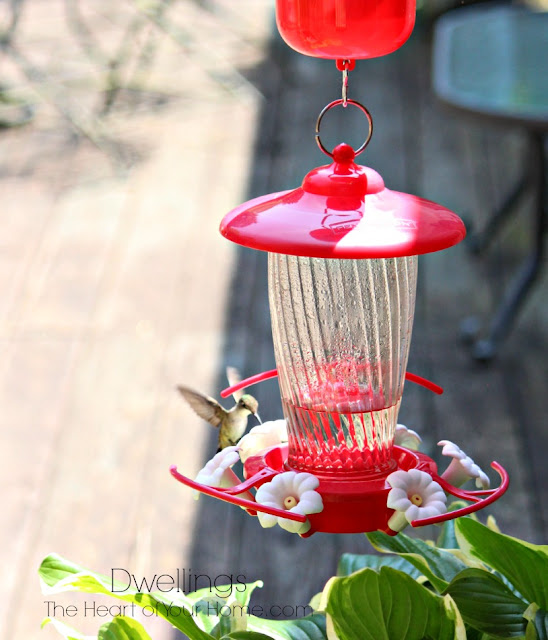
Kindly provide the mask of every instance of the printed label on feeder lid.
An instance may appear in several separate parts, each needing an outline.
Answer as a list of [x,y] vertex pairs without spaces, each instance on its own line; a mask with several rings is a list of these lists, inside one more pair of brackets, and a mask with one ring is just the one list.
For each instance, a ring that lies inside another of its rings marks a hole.
[[221,224],[221,233],[230,240],[244,246],[275,253],[325,258],[383,258],[416,255],[442,250],[460,242],[465,236],[464,225],[458,216],[440,205],[412,195],[386,189],[382,178],[375,170],[353,163],[353,153],[346,153],[347,145],[340,145],[333,152],[334,162],[330,165],[319,167],[308,173],[301,186],[295,190],[266,195],[247,202],[226,215]]

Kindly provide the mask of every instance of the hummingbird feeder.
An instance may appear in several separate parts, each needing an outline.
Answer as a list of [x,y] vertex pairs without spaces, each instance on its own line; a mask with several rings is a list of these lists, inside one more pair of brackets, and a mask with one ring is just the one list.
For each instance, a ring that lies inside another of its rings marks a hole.
[[[434,460],[416,450],[417,435],[396,423],[406,378],[440,393],[441,388],[406,371],[414,312],[418,256],[452,247],[465,237],[465,226],[457,215],[442,206],[416,196],[387,189],[382,178],[375,170],[355,163],[356,156],[363,152],[372,136],[372,117],[363,105],[347,98],[347,80],[356,59],[387,54],[403,44],[414,26],[413,0],[391,0],[378,4],[348,0],[277,0],[277,22],[281,33],[290,46],[307,55],[336,59],[343,76],[343,98],[329,103],[319,115],[316,127],[316,143],[333,162],[310,171],[297,189],[261,196],[239,206],[222,219],[221,234],[237,244],[268,252],[268,285],[276,370],[255,376],[223,392],[222,396],[277,374],[288,436],[271,438],[266,429],[257,428],[265,448],[249,452],[241,440],[245,479],[242,483],[229,468],[238,457],[238,446],[224,450],[209,463],[216,479],[201,482],[207,475],[192,481],[172,467],[172,476],[197,490],[243,507],[266,527],[276,524],[306,537],[315,532],[354,533],[381,530],[394,535],[408,524],[418,526],[445,521],[480,509],[500,497],[508,487],[508,474],[496,461],[492,465],[502,478],[498,489],[488,489],[488,477],[454,444],[443,440],[444,451],[453,461],[440,477]],[[365,140],[357,150],[343,142],[330,151],[322,144],[320,129],[323,116],[337,106],[359,108],[368,123]],[[472,504],[447,513],[446,492]],[[457,485],[473,477],[480,490],[464,491]]]

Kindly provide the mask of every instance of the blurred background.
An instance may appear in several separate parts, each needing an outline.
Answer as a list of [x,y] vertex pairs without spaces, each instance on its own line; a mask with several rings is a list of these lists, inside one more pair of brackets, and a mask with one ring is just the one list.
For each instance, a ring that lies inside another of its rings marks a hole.
[[[191,478],[215,452],[216,433],[189,410],[173,388],[182,383],[219,398],[226,365],[236,366],[246,376],[274,367],[267,300],[265,255],[228,244],[216,231],[223,214],[247,198],[297,186],[307,171],[327,161],[314,144],[314,124],[321,107],[340,96],[340,76],[333,63],[292,53],[275,32],[273,0],[162,0],[111,2],[100,0],[3,0],[0,4],[0,178],[2,234],[0,241],[0,326],[1,358],[0,467],[3,494],[0,558],[2,568],[0,638],[55,638],[55,630],[38,628],[47,611],[35,571],[51,550],[106,575],[116,566],[142,577],[180,569],[211,575],[233,574],[266,581],[255,600],[262,605],[305,605],[335,570],[341,552],[369,550],[363,536],[316,535],[306,541],[278,529],[266,530],[240,510],[204,497],[197,501],[168,475],[171,463]],[[441,398],[408,384],[399,420],[422,434],[426,451],[440,461],[436,443],[441,438],[453,439],[485,469],[494,458],[506,466],[513,480],[509,493],[490,510],[506,533],[545,543],[548,524],[545,459],[547,308],[545,277],[538,283],[505,346],[489,366],[477,365],[459,339],[459,323],[471,313],[487,321],[527,249],[531,199],[525,198],[487,256],[474,260],[464,245],[422,258],[410,369],[447,389]],[[525,164],[529,153],[523,131],[469,121],[444,110],[431,93],[431,34],[437,15],[450,6],[422,5],[413,37],[399,51],[384,58],[360,62],[349,78],[349,96],[364,103],[374,116],[375,134],[360,162],[379,170],[388,187],[435,200],[459,213],[471,227],[480,228]],[[325,123],[325,145],[361,143],[363,123],[344,111]],[[276,381],[254,388],[263,420],[282,417]],[[154,640],[175,637],[168,624],[148,618],[144,622]],[[79,616],[64,622],[93,634],[104,620]],[[66,606],[84,600],[67,593],[55,599]]]

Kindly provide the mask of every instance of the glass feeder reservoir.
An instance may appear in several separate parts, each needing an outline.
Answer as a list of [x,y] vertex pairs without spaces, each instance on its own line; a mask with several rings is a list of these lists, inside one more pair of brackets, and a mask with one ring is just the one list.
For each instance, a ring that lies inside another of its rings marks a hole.
[[392,447],[404,382],[414,311],[417,265],[417,256],[367,259],[340,259],[296,256],[269,253],[269,290],[274,347],[284,413],[289,431],[289,468],[315,473],[342,470],[359,473],[384,472],[393,468]]

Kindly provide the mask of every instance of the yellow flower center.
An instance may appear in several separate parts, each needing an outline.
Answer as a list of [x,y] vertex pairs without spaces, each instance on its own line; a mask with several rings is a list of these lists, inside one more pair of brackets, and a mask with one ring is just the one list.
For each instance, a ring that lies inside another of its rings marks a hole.
[[287,496],[284,500],[284,509],[289,510],[297,505],[298,503],[297,499],[293,496]]
[[409,498],[413,504],[420,507],[423,503],[423,499],[421,495],[416,493],[412,495]]

